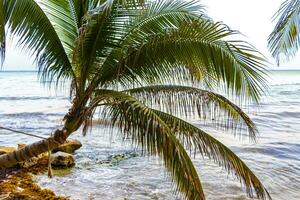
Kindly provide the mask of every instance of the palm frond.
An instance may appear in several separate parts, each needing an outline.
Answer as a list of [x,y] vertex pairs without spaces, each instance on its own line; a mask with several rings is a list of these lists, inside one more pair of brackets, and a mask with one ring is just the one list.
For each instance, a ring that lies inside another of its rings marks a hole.
[[203,156],[207,156],[208,158],[213,160],[221,166],[225,168],[228,172],[235,176],[243,183],[246,188],[247,193],[249,197],[253,198],[256,193],[256,197],[260,199],[271,199],[270,195],[263,185],[256,176],[240,158],[232,151],[220,142],[214,138],[204,131],[189,123],[185,121],[166,113],[156,110],[152,111],[158,116],[173,130],[176,135],[188,149],[195,148],[195,151],[199,151]]
[[[105,51],[106,46],[103,45],[103,43],[106,44],[106,38],[104,34],[107,29],[103,29],[104,24],[108,22],[111,11],[112,6],[114,1],[113,0],[107,1],[99,7],[95,9],[86,14],[84,19],[83,24],[78,37],[76,40],[73,61],[76,66],[76,72],[79,76],[83,84],[81,85],[82,89],[85,89],[85,84],[89,77],[91,73],[91,69],[93,65],[97,60],[97,50],[102,49],[99,51]],[[101,58],[98,58],[99,63],[100,61]]]
[[81,26],[80,21],[76,12],[75,1],[71,0],[63,0],[59,1],[55,0],[42,0],[40,3],[43,9],[47,15],[51,22],[59,37],[70,60],[72,59],[72,54],[74,49],[75,43],[76,38],[77,38],[80,26]]
[[104,1],[102,0],[88,0],[84,1],[80,0],[70,0],[70,4],[72,8],[72,13],[76,14],[75,15],[75,18],[78,24],[78,28],[80,28],[82,24],[82,21],[84,17],[89,11],[93,10],[101,5]]
[[61,78],[68,78],[72,77],[72,69],[68,58],[58,36],[49,20],[43,11],[34,0],[3,0],[5,11],[4,13],[7,20],[8,29],[12,37],[18,38],[18,46],[22,47],[33,55],[38,66],[39,72],[44,80],[52,81],[55,76],[58,82]]
[[[242,109],[225,97],[213,92],[192,87],[176,85],[154,85],[152,86],[148,86],[122,91],[135,97],[150,107],[157,107],[161,110],[177,115],[188,117],[189,116],[197,116],[205,120],[208,118],[218,126],[235,129],[240,125],[244,125],[248,130],[250,139],[256,140],[257,129],[254,123]],[[216,122],[217,118],[219,118],[221,122]],[[227,119],[232,119],[230,124]]]
[[4,62],[5,59],[6,41],[5,27],[6,21],[4,13],[5,11],[4,7],[4,3],[2,0],[0,3],[0,66],[2,66]]
[[199,18],[200,16],[204,18],[204,7],[195,0],[190,1],[176,0],[166,0],[162,1],[148,1],[143,8],[142,13],[133,17],[129,19],[129,25],[128,30],[126,34],[123,39],[123,45],[130,43],[135,40],[144,39],[144,36],[148,34],[160,33],[164,33],[167,28],[171,29],[179,26],[182,21],[188,21],[191,19]]
[[103,63],[107,58],[113,49],[118,46],[122,38],[121,37],[124,33],[127,25],[126,22],[127,18],[134,16],[139,15],[144,1],[140,0],[112,0],[108,1],[105,1],[98,7],[90,11],[85,15],[82,28],[81,29],[80,34],[76,41],[75,56],[74,56],[76,65],[80,71],[81,79],[93,82],[93,88],[98,84],[94,84],[96,78],[99,73],[99,68],[101,68]]
[[[86,13],[87,14],[90,10],[91,11],[99,7],[104,4],[108,3],[108,2],[112,3],[112,1],[110,0],[84,0],[86,1],[78,0],[73,0],[75,6],[78,19],[82,19]],[[113,0],[114,2],[131,3],[133,1],[138,1],[136,0]],[[142,1],[144,0],[139,0]]]
[[265,66],[265,60],[255,49],[246,43],[239,41],[226,41],[228,37],[236,34],[221,23],[214,23],[210,20],[201,18],[188,22],[181,22],[180,26],[171,28],[166,25],[164,33],[159,32],[157,33],[145,34],[142,39],[136,40],[127,51],[121,53],[114,58],[116,65],[103,65],[101,73],[101,81],[110,82],[120,81],[129,84],[138,80],[150,84],[154,82],[162,83],[166,79],[180,80],[182,69],[186,69],[190,72],[187,77],[184,77],[183,81],[191,79],[197,80],[205,78],[211,81],[218,83],[228,90],[240,96],[247,96],[258,102],[260,97],[265,90],[266,84],[263,71]]
[[288,60],[295,55],[298,50],[300,43],[300,25],[299,27],[300,21],[300,1],[296,0],[286,0],[281,4],[280,8],[275,15],[273,19],[279,19],[274,29],[270,35],[268,41],[268,46],[271,52],[273,57],[277,60],[278,64],[279,64],[284,55]]
[[163,159],[166,168],[170,174],[172,179],[177,185],[177,190],[181,192],[184,198],[190,200],[195,199],[204,200],[205,197],[200,180],[192,162],[186,151],[180,142],[172,132],[168,125],[150,109],[132,96],[120,92],[108,90],[102,90],[100,97],[95,100],[100,101],[106,105],[103,111],[104,116],[111,121],[112,126],[117,126],[127,137],[132,139],[134,143],[138,144],[145,150],[146,150],[153,155],[157,155]]
[[[130,138],[137,144],[141,145],[142,149],[144,149],[155,155],[161,156],[164,160],[167,169],[175,169],[167,164],[166,163],[165,156],[161,155],[161,151],[159,145],[168,142],[160,137],[168,133],[178,138],[178,143],[189,150],[199,151],[202,155],[209,158],[217,163],[234,176],[238,178],[243,185],[245,186],[248,196],[252,198],[255,196],[260,199],[271,199],[270,195],[263,185],[256,176],[242,160],[237,155],[224,145],[204,131],[185,121],[172,115],[153,109],[149,108],[132,96],[130,96],[122,92],[107,90],[99,90],[98,96],[95,97],[92,106],[96,106],[99,105],[104,106],[101,117],[104,121],[108,121],[107,126],[118,127],[125,134],[125,138]],[[183,180],[177,180],[177,175],[171,174],[179,187]],[[201,199],[205,197],[193,196],[184,196],[188,199]],[[187,192],[179,188],[179,190],[185,193]],[[178,161],[173,159],[173,164]],[[176,159],[176,157],[168,156]]]
[[[189,2],[180,0],[172,1],[168,0],[164,1],[147,1],[137,4],[140,1],[132,0],[134,2],[129,5],[133,5],[133,7],[124,6],[123,15],[122,19],[125,26],[118,36],[119,42],[114,50],[105,60],[100,70],[98,80],[97,82],[103,83],[107,79],[111,80],[118,74],[119,68],[118,64],[126,51],[130,51],[138,45],[146,41],[147,37],[151,35],[164,33],[167,29],[176,27],[180,22],[194,18],[198,18],[200,14],[203,14],[203,7],[194,1],[189,1]],[[114,24],[120,24],[119,22]]]

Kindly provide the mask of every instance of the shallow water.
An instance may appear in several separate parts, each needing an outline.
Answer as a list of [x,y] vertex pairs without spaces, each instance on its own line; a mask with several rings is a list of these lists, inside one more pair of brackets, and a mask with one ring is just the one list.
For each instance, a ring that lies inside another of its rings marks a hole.
[[[77,165],[72,170],[63,172],[54,172],[58,174],[51,180],[44,176],[38,176],[37,180],[41,186],[52,189],[58,194],[69,196],[73,199],[89,199],[113,200],[135,199],[142,200],[151,199],[168,200],[181,199],[174,194],[170,182],[160,162],[157,158],[141,156],[133,157],[122,161],[113,166],[103,165],[101,161],[106,160],[109,156],[133,151],[141,155],[138,149],[134,149],[129,142],[123,142],[119,137],[112,137],[104,127],[95,127],[85,138],[78,132],[73,137],[81,140],[84,146],[76,153]],[[271,75],[269,96],[265,97],[262,105],[257,112],[252,112],[251,116],[258,126],[260,133],[259,143],[254,144],[246,140],[240,140],[227,133],[214,132],[213,135],[227,145],[245,161],[264,183],[275,200],[300,200],[300,72],[276,72]],[[44,136],[49,136],[52,130],[62,125],[60,120],[67,111],[69,104],[68,91],[55,93],[42,86],[37,80],[36,74],[32,72],[0,72],[0,125],[25,131]],[[207,160],[203,160],[198,156],[193,159],[203,183],[208,199],[233,199],[240,200],[247,199],[245,193],[240,187],[239,182],[230,176],[219,167]],[[0,131],[0,146],[6,145],[14,146],[20,143],[30,143],[36,140],[26,136],[18,135],[4,131]],[[197,121],[192,121],[197,125]]]

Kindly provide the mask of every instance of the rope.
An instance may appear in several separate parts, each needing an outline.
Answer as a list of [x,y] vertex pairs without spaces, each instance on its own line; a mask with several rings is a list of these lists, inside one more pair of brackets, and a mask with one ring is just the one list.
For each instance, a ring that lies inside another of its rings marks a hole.
[[49,140],[48,143],[48,177],[51,178],[53,177],[53,174],[51,162],[51,151],[49,147]]
[[[0,129],[10,131],[12,132],[21,134],[37,138],[45,140],[47,140],[48,150],[48,177],[51,178],[53,177],[53,175],[51,163],[51,151],[49,147],[49,142],[48,138],[43,137],[21,131],[16,130],[0,126]],[[60,145],[61,144],[54,140],[52,140],[56,143]]]
[[[50,139],[45,137],[35,135],[33,134],[27,133],[25,132],[12,129],[0,126],[0,129],[10,131],[12,132],[21,134],[37,138],[45,140],[46,140]],[[60,143],[54,140],[51,140],[54,142],[58,144],[58,145],[62,145]]]
[[45,140],[49,139],[41,136],[39,136],[32,134],[21,131],[16,130],[0,126],[0,129],[9,131],[22,134],[25,135],[37,138]]

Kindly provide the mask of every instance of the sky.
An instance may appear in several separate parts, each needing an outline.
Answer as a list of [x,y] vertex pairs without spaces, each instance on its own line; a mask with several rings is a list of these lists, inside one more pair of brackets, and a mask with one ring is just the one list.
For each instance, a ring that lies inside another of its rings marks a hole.
[[268,58],[268,61],[272,63],[269,67],[272,69],[281,70],[296,69],[300,69],[300,53],[288,62],[282,63],[278,66],[274,63],[276,63],[274,59],[272,59],[271,55],[267,47],[267,40],[269,35],[272,31],[275,25],[275,22],[272,22],[272,16],[276,13],[280,6],[285,0],[202,0],[201,2],[206,6],[207,13],[211,17],[216,21],[220,21],[228,25],[232,29],[240,31],[245,36],[245,40],[253,45],[262,53]]
[[[232,29],[240,31],[245,36],[244,39],[253,45],[262,53],[266,56],[271,63],[269,67],[277,70],[300,69],[300,53],[293,59],[289,62],[283,63],[279,66],[276,66],[275,62],[272,58],[267,48],[267,39],[273,28],[272,17],[284,0],[201,0],[201,3],[206,6],[207,14],[216,21],[220,21],[228,25]],[[11,42],[9,42],[7,52],[6,61],[4,65],[4,70],[34,70],[33,59],[29,56],[24,54],[18,49],[14,48]]]

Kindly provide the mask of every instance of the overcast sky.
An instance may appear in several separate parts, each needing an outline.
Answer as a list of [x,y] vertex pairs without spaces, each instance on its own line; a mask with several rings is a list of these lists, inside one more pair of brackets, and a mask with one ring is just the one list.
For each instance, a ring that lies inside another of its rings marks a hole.
[[271,21],[274,14],[279,8],[282,2],[286,0],[202,0],[201,2],[205,5],[208,13],[215,21],[221,21],[228,25],[231,28],[239,31],[246,36],[246,40],[256,47],[256,48],[266,56],[273,65],[269,66],[273,69],[285,70],[290,69],[300,69],[300,53],[294,58],[290,62],[282,63],[278,68],[271,56],[267,48],[267,40],[269,35],[272,31],[275,24],[276,23]]
[[[271,20],[273,15],[278,9],[280,5],[284,0],[202,0],[201,2],[206,6],[208,14],[216,21],[221,21],[228,25],[233,29],[238,30],[246,36],[246,40],[252,44],[267,57],[269,58],[270,62],[274,63],[274,61],[271,57],[267,49],[267,39],[274,25]],[[23,70],[34,69],[31,58],[21,53],[19,49],[14,49],[11,44],[8,44],[9,47],[7,51],[6,63],[4,64],[5,70],[14,70],[19,69]],[[282,64],[278,67],[274,65],[269,67],[275,69],[285,70],[288,69],[300,69],[300,54],[294,58],[294,59],[287,63]]]

